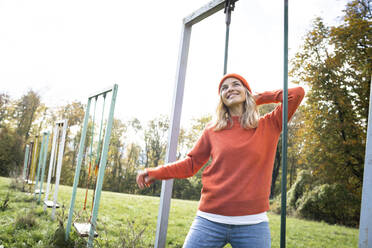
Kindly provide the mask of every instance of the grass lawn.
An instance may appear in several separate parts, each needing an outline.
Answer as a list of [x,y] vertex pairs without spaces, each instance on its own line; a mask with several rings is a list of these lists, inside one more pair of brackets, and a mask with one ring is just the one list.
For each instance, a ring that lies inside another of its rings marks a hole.
[[[155,237],[159,198],[153,197],[106,192],[102,192],[98,218],[98,230],[99,236],[96,240],[96,247],[127,247],[118,243],[129,242],[139,236],[135,247],[153,247]],[[58,247],[58,244],[53,244],[52,240],[56,240],[58,236],[54,236],[59,225],[58,220],[52,221],[50,217],[51,210],[43,211],[42,204],[38,205],[32,196],[20,191],[10,189],[11,179],[0,177],[0,243],[4,248],[11,247]],[[350,228],[323,223],[292,218],[287,218],[287,247],[305,247],[320,248],[331,247],[343,248],[357,247],[358,241],[358,229]],[[182,247],[183,241],[194,218],[198,205],[197,201],[172,200],[167,237],[167,247]],[[65,205],[65,218],[61,217],[63,211],[58,208],[57,213],[60,219],[64,219],[65,226],[71,197],[72,187],[60,185],[59,198],[59,203]],[[280,215],[269,213],[270,224],[273,248],[279,247],[280,233]],[[78,189],[75,211],[77,213],[83,213],[82,208],[85,193],[84,189]],[[84,240],[72,232],[71,239],[74,243],[71,247],[83,247]],[[1,209],[9,192],[9,206]],[[91,206],[91,194],[87,203]],[[89,215],[89,212],[84,214]]]

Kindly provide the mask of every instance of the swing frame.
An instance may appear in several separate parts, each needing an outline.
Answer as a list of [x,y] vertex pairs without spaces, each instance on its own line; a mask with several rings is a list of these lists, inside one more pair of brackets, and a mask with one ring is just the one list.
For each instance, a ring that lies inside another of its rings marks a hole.
[[44,193],[43,188],[44,176],[46,163],[46,159],[48,151],[48,148],[50,133],[49,131],[45,131],[44,133],[43,131],[43,137],[39,156],[39,160],[38,164],[37,173],[35,184],[35,188],[34,192],[35,200],[37,197],[37,203],[39,204],[41,200],[41,194],[43,194]]
[[[32,148],[30,162],[29,168],[26,181],[28,185],[32,185],[30,186],[31,188],[34,183],[35,185],[35,180],[36,162],[38,158],[37,153],[38,155],[39,149],[39,137],[40,136],[36,135],[33,143]],[[30,192],[31,194],[31,191]]]
[[29,153],[30,149],[30,145],[28,143],[25,148],[25,153],[24,164],[23,173],[22,175],[23,181],[26,181],[26,173],[29,159],[30,155]]
[[[53,140],[49,166],[48,174],[46,191],[44,201],[44,213],[47,207],[52,208],[52,212],[51,217],[53,221],[55,218],[55,214],[56,208],[59,208],[59,204],[57,202],[60,177],[62,166],[63,158],[65,143],[67,128],[67,119],[55,122],[53,133]],[[53,172],[55,175],[55,183],[54,181],[55,187],[53,197],[53,201],[47,199],[49,198],[50,186]],[[58,147],[58,152],[57,150]],[[57,157],[57,162],[56,160]]]
[[107,161],[107,157],[110,139],[114,116],[114,112],[118,88],[118,84],[114,84],[113,86],[109,88],[91,95],[88,98],[80,142],[76,168],[75,172],[73,188],[70,204],[69,212],[65,235],[65,240],[68,240],[71,229],[72,221],[73,216],[77,190],[83,157],[83,155],[85,148],[85,143],[89,119],[90,108],[92,99],[105,94],[112,92],[111,102],[110,105],[106,128],[104,134],[104,141],[101,152],[101,160],[100,160],[96,186],[95,191],[94,200],[91,219],[89,225],[90,223],[90,229],[88,237],[87,247],[93,247],[93,240],[97,232],[95,232],[101,193],[106,165]]
[[[184,18],[182,27],[178,61],[177,63],[175,87],[171,115],[171,120],[168,138],[168,141],[165,164],[176,161],[176,153],[179,133],[185,82],[188,56],[192,26],[200,22],[210,16],[225,8],[225,5],[228,0],[213,0],[188,16]],[[286,192],[287,150],[287,128],[288,96],[288,0],[284,0],[284,45],[283,102],[283,127],[282,138],[283,142],[282,173],[282,192]],[[166,244],[166,239],[173,183],[173,179],[162,181],[162,185],[155,240],[155,248],[164,248]],[[282,194],[281,234],[280,245],[281,248],[285,248],[286,214],[286,194]],[[225,46],[225,57],[224,74],[226,71],[227,49]],[[226,32],[228,35],[228,25]],[[226,45],[228,40],[226,40]]]

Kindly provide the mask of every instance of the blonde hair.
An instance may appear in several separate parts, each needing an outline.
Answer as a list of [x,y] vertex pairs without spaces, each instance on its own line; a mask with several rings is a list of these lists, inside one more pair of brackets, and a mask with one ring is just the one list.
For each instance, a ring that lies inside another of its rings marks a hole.
[[[240,125],[245,129],[257,128],[258,124],[259,116],[258,108],[254,99],[250,92],[245,88],[246,99],[243,105],[243,113],[240,119]],[[215,119],[215,124],[214,131],[220,131],[228,127],[229,122],[230,124],[230,128],[232,127],[233,123],[228,107],[224,104],[222,100],[222,96],[220,94],[220,99],[217,107]]]

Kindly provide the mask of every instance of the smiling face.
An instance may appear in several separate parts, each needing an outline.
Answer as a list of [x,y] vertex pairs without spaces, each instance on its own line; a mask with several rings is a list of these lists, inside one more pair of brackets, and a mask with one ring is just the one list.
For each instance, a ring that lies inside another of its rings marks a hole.
[[246,90],[242,83],[237,79],[235,78],[227,78],[222,84],[220,89],[220,93],[223,103],[229,108],[234,107],[232,106],[243,104],[243,103],[246,99]]

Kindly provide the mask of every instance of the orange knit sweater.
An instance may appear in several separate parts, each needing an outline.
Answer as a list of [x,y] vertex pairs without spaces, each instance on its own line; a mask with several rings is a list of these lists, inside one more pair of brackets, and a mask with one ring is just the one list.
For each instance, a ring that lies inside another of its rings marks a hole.
[[[211,164],[204,169],[202,176],[202,188],[199,209],[204,212],[228,216],[240,216],[260,213],[269,210],[269,198],[273,166],[277,144],[282,128],[282,103],[270,113],[260,118],[258,128],[246,130],[240,126],[239,117],[233,117],[233,127],[215,132],[212,125],[207,127],[194,147],[185,159],[159,167],[147,169],[149,175],[157,179],[184,178],[190,177],[197,173],[210,158],[212,158]],[[304,96],[304,90],[300,87],[288,89],[288,120],[292,117]],[[257,105],[282,102],[282,90],[261,93],[256,101]]]

